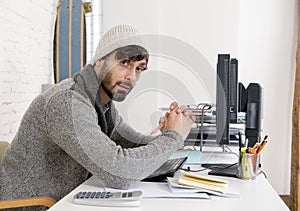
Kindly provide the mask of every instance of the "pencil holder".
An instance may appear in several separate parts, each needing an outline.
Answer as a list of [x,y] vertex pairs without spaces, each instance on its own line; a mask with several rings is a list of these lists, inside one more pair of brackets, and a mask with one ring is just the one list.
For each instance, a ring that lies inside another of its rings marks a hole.
[[260,160],[260,154],[251,154],[243,152],[240,152],[238,170],[238,175],[240,179],[248,179],[255,180],[258,173]]

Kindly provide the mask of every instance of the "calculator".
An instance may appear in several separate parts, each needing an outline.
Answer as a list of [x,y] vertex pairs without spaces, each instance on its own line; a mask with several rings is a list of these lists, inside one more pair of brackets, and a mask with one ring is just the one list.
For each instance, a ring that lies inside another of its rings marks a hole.
[[141,191],[113,192],[96,192],[83,191],[78,193],[74,196],[73,200],[75,204],[87,205],[98,206],[121,207],[132,207],[141,206],[141,197],[142,193]]

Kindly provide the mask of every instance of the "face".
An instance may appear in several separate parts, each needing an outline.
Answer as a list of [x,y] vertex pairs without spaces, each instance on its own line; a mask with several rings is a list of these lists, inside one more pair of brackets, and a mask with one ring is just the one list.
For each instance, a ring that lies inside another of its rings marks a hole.
[[119,102],[124,100],[128,94],[133,88],[140,77],[142,72],[147,69],[147,62],[145,58],[139,61],[132,61],[129,59],[116,60],[113,54],[109,55],[103,62],[101,69],[101,71],[106,73],[101,83],[101,87],[107,96],[111,99]]

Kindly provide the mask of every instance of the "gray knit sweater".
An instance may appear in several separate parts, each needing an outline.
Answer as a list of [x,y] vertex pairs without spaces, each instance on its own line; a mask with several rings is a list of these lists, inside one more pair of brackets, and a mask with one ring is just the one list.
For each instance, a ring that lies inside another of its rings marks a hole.
[[99,82],[91,65],[87,65],[82,71],[73,78],[65,80],[40,95],[33,101],[24,115],[17,133],[5,155],[1,168],[0,181],[0,199],[8,199],[38,196],[49,196],[59,200],[73,189],[86,180],[89,172],[97,177],[107,187],[126,189],[131,185],[147,176],[167,160],[170,155],[183,145],[183,141],[180,135],[174,131],[166,131],[157,137],[147,136],[137,132],[125,123],[112,102],[108,104],[109,110],[103,114],[101,103],[101,97],[99,93]]

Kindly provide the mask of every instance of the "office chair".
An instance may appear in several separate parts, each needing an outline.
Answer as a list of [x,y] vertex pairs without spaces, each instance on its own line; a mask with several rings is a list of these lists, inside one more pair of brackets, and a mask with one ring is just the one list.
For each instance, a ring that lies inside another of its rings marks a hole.
[[[50,197],[45,196],[41,197],[38,197],[24,198],[8,200],[0,200],[0,211],[1,209],[10,208],[26,207],[33,206],[44,206],[48,208],[49,208],[54,205],[57,201]],[[0,165],[2,164],[2,160],[6,150],[9,146],[10,145],[9,142],[5,141],[0,141]]]

